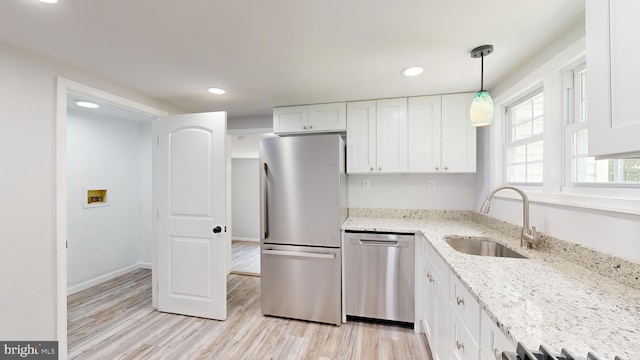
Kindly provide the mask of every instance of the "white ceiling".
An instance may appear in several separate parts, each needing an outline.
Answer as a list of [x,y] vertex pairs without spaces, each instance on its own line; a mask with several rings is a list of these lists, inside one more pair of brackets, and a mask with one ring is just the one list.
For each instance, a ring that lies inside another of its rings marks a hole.
[[[480,60],[470,58],[469,51],[478,45],[493,44],[496,51],[485,59],[485,87],[489,89],[584,16],[584,0],[547,0],[525,1],[503,0],[351,0],[347,1],[255,0],[61,0],[55,5],[41,3],[37,0],[1,0],[0,5],[0,41],[61,62],[194,112],[227,110],[230,118],[269,116],[275,106],[480,90]],[[410,79],[400,74],[401,69],[413,65],[423,66],[426,71],[420,76]],[[206,87],[223,87],[228,93],[222,96],[208,94]]]

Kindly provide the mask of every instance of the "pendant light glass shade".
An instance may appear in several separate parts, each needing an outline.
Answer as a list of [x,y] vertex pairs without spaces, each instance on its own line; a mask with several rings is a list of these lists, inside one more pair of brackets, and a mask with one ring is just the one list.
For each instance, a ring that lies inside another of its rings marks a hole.
[[493,51],[493,45],[483,45],[473,49],[471,52],[471,58],[481,58],[481,82],[480,91],[476,92],[475,96],[471,105],[470,112],[470,118],[472,125],[476,127],[490,125],[493,118],[493,101],[488,91],[484,90],[483,86],[484,68],[484,57],[491,54]]
[[492,121],[493,117],[493,102],[491,97],[488,91],[483,90],[477,92],[475,96],[471,105],[470,112],[470,118],[472,125],[477,127],[482,126],[490,125]]

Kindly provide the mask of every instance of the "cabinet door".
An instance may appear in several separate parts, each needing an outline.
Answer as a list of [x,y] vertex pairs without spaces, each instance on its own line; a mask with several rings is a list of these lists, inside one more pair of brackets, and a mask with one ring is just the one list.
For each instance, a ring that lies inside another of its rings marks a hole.
[[484,311],[482,311],[481,323],[480,346],[480,350],[483,357],[489,360],[499,359],[500,354],[504,351],[508,351],[515,352],[516,348],[502,331],[498,327]]
[[273,109],[273,129],[274,133],[290,133],[303,132],[307,131],[309,117],[308,106],[291,106],[289,107],[279,107]]
[[585,4],[586,8],[587,74],[588,80],[587,103],[589,154],[595,156],[620,156],[626,153],[640,153],[640,114],[637,110],[637,102],[640,97],[638,62],[640,55],[640,24],[637,20],[637,16],[640,12],[640,3],[636,0],[587,0]]
[[347,103],[347,173],[367,173],[374,172],[376,168],[376,101],[367,101],[351,102]]
[[325,104],[309,105],[308,125],[308,130],[314,132],[342,131],[346,131],[346,103],[343,102],[339,103],[331,103]]
[[450,347],[450,331],[451,327],[450,318],[450,305],[448,295],[448,290],[443,287],[436,278],[436,290],[435,299],[436,303],[435,338],[435,351],[433,355],[435,360],[446,360],[450,359],[451,350]]
[[377,148],[376,155],[378,172],[402,173],[407,172],[407,98],[377,100],[376,104],[376,124],[377,128],[376,133]]
[[419,173],[440,172],[441,168],[441,96],[424,96],[422,97],[413,97],[408,99],[408,172],[413,173]]
[[436,343],[435,338],[436,330],[436,308],[437,304],[436,300],[437,298],[435,277],[431,269],[426,265],[423,274],[424,278],[423,279],[424,286],[423,297],[423,306],[424,330],[433,352],[433,347]]
[[442,172],[465,173],[471,173],[476,172],[476,128],[472,126],[469,116],[470,108],[474,95],[473,93],[464,93],[464,94],[442,95]]
[[452,307],[450,315],[451,319],[450,346],[451,358],[459,360],[480,360],[480,352],[479,347],[457,312]]

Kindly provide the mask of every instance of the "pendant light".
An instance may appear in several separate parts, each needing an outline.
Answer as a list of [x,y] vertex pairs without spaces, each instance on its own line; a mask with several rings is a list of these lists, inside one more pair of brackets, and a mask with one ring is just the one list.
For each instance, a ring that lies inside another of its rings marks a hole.
[[470,111],[470,118],[472,125],[477,127],[489,125],[492,121],[493,115],[493,103],[489,92],[483,89],[483,78],[484,56],[487,56],[493,52],[493,45],[483,45],[473,49],[471,52],[471,58],[481,58],[481,89],[476,94],[473,100]]

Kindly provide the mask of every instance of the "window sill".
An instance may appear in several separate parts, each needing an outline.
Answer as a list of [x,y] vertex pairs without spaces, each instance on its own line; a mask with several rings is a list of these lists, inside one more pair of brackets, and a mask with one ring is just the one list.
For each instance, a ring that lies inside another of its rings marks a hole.
[[[587,191],[565,190],[562,192],[549,194],[523,189],[527,194],[531,203],[536,203],[554,205],[584,209],[597,210],[607,212],[636,215],[640,215],[640,191],[627,189],[625,192],[611,191],[611,194],[603,194],[603,191],[596,194],[591,193],[587,194]],[[494,195],[496,197],[521,200],[520,196],[513,192],[504,191]],[[629,195],[622,195],[623,193]]]

